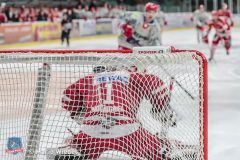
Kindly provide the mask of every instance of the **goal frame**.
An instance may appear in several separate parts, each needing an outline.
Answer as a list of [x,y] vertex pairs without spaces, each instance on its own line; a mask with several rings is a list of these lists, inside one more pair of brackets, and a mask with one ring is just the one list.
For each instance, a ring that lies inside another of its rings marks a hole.
[[[202,130],[202,134],[200,134],[204,137],[199,137],[202,139],[203,145],[203,154],[204,160],[208,160],[208,65],[207,60],[203,53],[200,52],[196,50],[185,50],[177,49],[173,47],[171,47],[171,53],[174,54],[180,54],[183,52],[193,52],[197,55],[201,57],[202,61],[202,69],[203,79],[200,79],[202,86],[199,87],[203,89],[198,91],[201,93],[199,94],[201,101],[202,99],[200,106],[203,106],[201,111],[199,111],[203,113],[203,115]],[[24,50],[19,49],[15,49],[13,50],[0,50],[0,60],[1,58],[1,54],[12,54],[10,53],[19,54],[23,53],[42,54],[78,54],[83,53],[81,54],[88,53],[115,53],[126,54],[130,54],[133,52],[130,50],[74,50],[70,49],[66,50],[59,50],[55,49],[53,50],[49,49],[45,49],[29,50],[28,49]]]

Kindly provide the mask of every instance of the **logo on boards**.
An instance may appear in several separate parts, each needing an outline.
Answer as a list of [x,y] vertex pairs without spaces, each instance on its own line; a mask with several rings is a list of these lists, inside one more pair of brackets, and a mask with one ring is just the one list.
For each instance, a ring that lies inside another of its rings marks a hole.
[[23,152],[22,138],[20,137],[9,137],[7,143],[7,147],[6,152],[10,154],[16,154],[22,152]]

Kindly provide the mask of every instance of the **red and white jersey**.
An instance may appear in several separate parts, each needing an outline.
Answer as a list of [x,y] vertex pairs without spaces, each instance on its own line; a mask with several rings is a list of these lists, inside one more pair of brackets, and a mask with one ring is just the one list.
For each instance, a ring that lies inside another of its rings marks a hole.
[[227,22],[225,18],[221,17],[216,18],[218,19],[213,19],[208,22],[209,31],[212,29],[210,28],[214,28],[216,32],[217,35],[221,37],[224,37],[230,35],[230,28],[231,28]]
[[[161,108],[166,106],[168,102],[168,89],[163,85],[163,81],[156,76],[147,74],[142,74],[134,72],[124,71],[117,71],[113,72],[108,72],[98,73],[82,78],[75,83],[69,86],[64,92],[64,96],[62,100],[63,104],[63,108],[67,110],[71,113],[71,116],[74,116],[79,113],[83,113],[82,118],[82,122],[85,126],[85,132],[94,137],[101,137],[105,134],[97,134],[95,130],[98,129],[95,127],[99,126],[99,130],[109,126],[120,126],[128,125],[129,128],[123,126],[122,134],[116,128],[117,136],[119,137],[130,134],[130,132],[136,131],[140,126],[138,120],[136,119],[136,115],[141,102],[145,98],[155,107]],[[115,136],[114,133],[110,135]],[[135,130],[133,129],[135,126]]]
[[230,10],[226,10],[220,9],[218,12],[218,14],[219,16],[224,18],[230,27],[233,27],[234,24],[232,18],[232,14]]
[[117,71],[113,72],[106,72],[90,75],[79,80],[74,84],[70,85],[64,92],[64,97],[62,100],[65,109],[71,112],[77,112],[81,111],[81,107],[84,106],[86,110],[84,111],[85,113],[84,117],[88,117],[94,115],[110,115],[115,116],[119,115],[129,117],[134,119],[135,117],[141,101],[145,98],[149,100],[153,106],[160,107],[164,106],[167,101],[168,94],[166,93],[167,89],[163,85],[163,81],[156,76],[147,74],[142,74],[133,72],[123,71]]
[[[90,75],[77,81],[76,83],[69,86],[64,92],[64,96],[62,100],[64,108],[70,112],[72,116],[81,112],[84,112],[82,120],[83,127],[82,128],[85,133],[94,137],[105,137],[103,136],[118,137],[128,135],[139,129],[140,125],[136,117],[137,112],[141,102],[145,97],[154,107],[158,107],[160,108],[166,106],[168,102],[167,88],[164,88],[163,81],[156,76],[126,71],[116,71],[114,72],[106,72]],[[111,134],[102,134],[107,130],[104,128],[111,128]],[[121,133],[119,130],[122,125]],[[82,111],[83,107],[85,111]]]

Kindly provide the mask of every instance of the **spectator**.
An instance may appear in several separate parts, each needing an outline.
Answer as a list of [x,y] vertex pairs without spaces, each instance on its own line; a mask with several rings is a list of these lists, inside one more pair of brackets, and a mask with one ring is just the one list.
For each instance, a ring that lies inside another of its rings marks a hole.
[[81,19],[84,18],[84,10],[82,9],[82,5],[78,5],[76,9],[74,9],[74,13],[76,17],[77,18]]
[[82,9],[85,5],[85,4],[84,0],[79,0],[77,6],[79,7],[80,5]]
[[60,21],[59,17],[60,19],[60,13],[59,8],[55,7],[53,10],[53,20],[56,21],[59,19],[59,21]]
[[108,15],[109,17],[114,18],[119,17],[122,13],[123,11],[119,9],[119,7],[118,6],[114,6],[111,10]]
[[48,16],[41,8],[39,12],[38,12],[36,20],[39,21],[47,21],[48,17]]
[[19,22],[23,22],[28,20],[27,19],[25,12],[26,12],[25,9],[21,8],[18,16]]
[[11,22],[24,22],[43,21],[49,21],[53,22],[58,20],[61,21],[63,16],[62,17],[63,12],[68,14],[68,18],[73,19],[90,19],[95,18],[114,17],[118,17],[121,13],[121,9],[116,6],[111,11],[111,6],[106,2],[101,5],[98,5],[98,1],[96,0],[78,0],[78,4],[76,9],[72,9],[70,10],[63,6],[61,6],[54,8],[51,7],[47,8],[36,8],[23,5],[22,6],[17,8],[12,6],[8,8],[7,9],[5,5],[1,5],[0,8],[1,19],[0,23],[4,23],[8,21]]
[[122,5],[124,2],[124,0],[117,0],[117,3],[118,5]]
[[19,22],[19,16],[18,18],[19,12],[20,11],[16,8],[13,8],[13,14],[11,18],[12,20],[12,22]]
[[36,10],[34,8],[30,8],[29,11],[29,19],[31,22],[36,21]]
[[18,22],[18,13],[17,8],[15,8],[11,6],[10,8],[9,6],[9,8],[5,10],[5,14],[9,22]]
[[1,8],[0,13],[0,24],[3,23],[7,22],[7,17],[5,13],[1,11],[3,10]]
[[96,8],[97,6],[97,1],[95,0],[91,0],[89,7],[91,11],[93,7],[95,11]]
[[54,12],[53,8],[48,8],[48,20],[52,22],[54,21]]
[[104,7],[97,7],[97,10],[96,17],[100,18],[103,17],[107,17],[109,12],[109,9],[108,4],[106,1],[103,6]]
[[85,5],[84,10],[84,17],[87,18],[94,18],[94,17],[93,13],[89,10],[89,6],[87,5]]
[[72,9],[68,9],[67,12],[68,19],[69,19],[71,23],[73,19],[76,19],[76,16]]

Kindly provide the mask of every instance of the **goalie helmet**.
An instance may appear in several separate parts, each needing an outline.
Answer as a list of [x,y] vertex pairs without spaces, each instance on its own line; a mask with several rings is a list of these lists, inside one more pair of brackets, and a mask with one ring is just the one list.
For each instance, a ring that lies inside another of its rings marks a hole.
[[104,66],[99,66],[101,65],[97,66],[94,66],[93,68],[93,72],[96,73],[101,73],[106,71],[106,67]]
[[148,2],[145,6],[145,11],[148,12],[153,11],[158,12],[159,8],[159,5],[154,3],[149,2],[149,4]]
[[107,66],[101,65],[97,65],[99,66],[94,66],[93,69],[93,73],[97,73],[108,72],[116,71],[117,70],[117,66],[105,65]]

